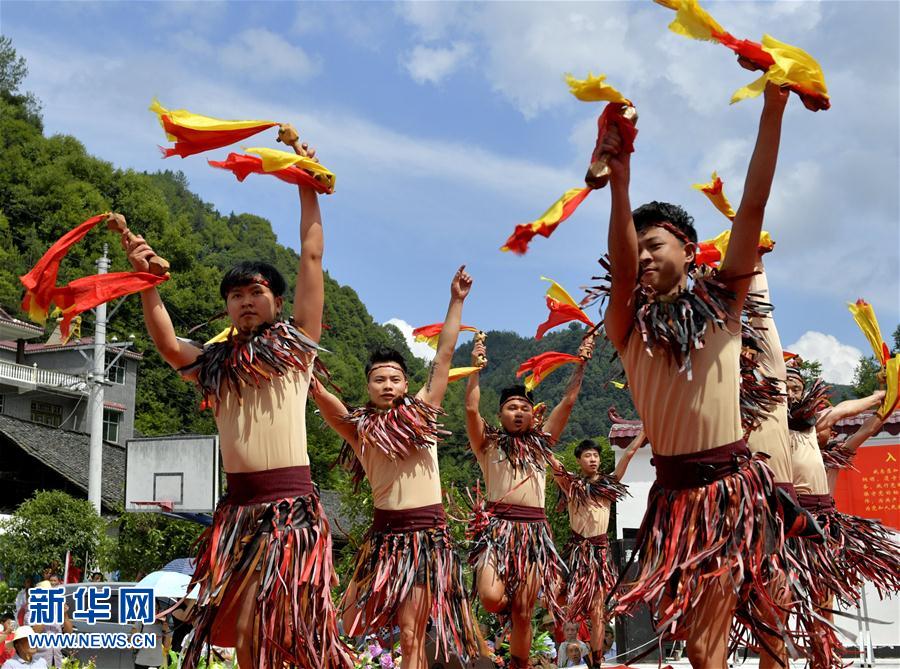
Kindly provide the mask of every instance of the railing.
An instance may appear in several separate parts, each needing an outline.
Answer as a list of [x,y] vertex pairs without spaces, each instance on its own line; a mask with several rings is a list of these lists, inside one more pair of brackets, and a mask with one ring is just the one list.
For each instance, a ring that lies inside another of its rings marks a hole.
[[87,385],[84,379],[78,375],[62,372],[38,368],[36,364],[31,366],[12,363],[0,360],[0,380],[11,381],[13,385],[33,387],[49,387],[79,393],[87,393]]

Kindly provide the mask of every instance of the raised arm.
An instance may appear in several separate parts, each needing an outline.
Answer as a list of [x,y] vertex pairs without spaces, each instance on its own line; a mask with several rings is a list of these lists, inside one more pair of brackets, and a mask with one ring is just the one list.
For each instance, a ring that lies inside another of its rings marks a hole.
[[646,436],[643,428],[637,436],[633,439],[625,450],[614,471],[613,476],[616,480],[621,481],[631,460],[637,451],[646,441]]
[[451,285],[451,297],[444,323],[439,339],[436,354],[431,364],[426,385],[417,393],[418,398],[436,407],[440,407],[447,389],[449,372],[461,324],[463,304],[470,291],[472,283],[472,278],[465,270],[465,266],[461,266],[454,275]]
[[[201,349],[177,338],[174,327],[157,289],[153,287],[140,293],[146,328],[159,354],[169,365],[177,370],[194,362],[201,353]],[[135,272],[149,272],[148,260],[156,254],[142,236],[134,236],[129,242],[124,234],[121,239],[129,261]]]
[[356,426],[346,421],[348,410],[341,400],[325,388],[317,378],[313,375],[310,385],[310,394],[319,410],[321,417],[333,430],[356,450],[358,445],[358,439]]
[[[849,455],[851,459],[854,457],[859,447],[868,439],[879,432],[886,419],[873,414],[843,443],[836,447],[841,451]],[[831,468],[827,470],[828,478],[829,492],[833,494],[835,487],[839,470]]]
[[[313,341],[317,342],[321,339],[324,301],[324,279],[322,262],[324,250],[324,238],[321,213],[316,192],[309,188],[299,187],[299,196],[301,208],[300,229],[300,255],[294,299],[293,314],[295,325],[303,329]],[[298,155],[315,159],[315,149],[302,142],[298,138],[290,144]]]
[[733,312],[736,316],[741,311],[758,257],[759,237],[775,171],[779,147],[783,114],[789,92],[769,82],[766,87],[756,144],[749,165],[742,198],[732,226],[730,241],[720,269],[720,275],[734,292]]
[[566,495],[569,495],[573,476],[567,471],[562,463],[557,459],[555,455],[550,454],[548,460],[553,478],[556,483]]
[[885,390],[877,390],[869,396],[860,399],[846,400],[831,408],[822,413],[817,419],[816,426],[817,433],[829,435],[832,428],[836,423],[843,419],[855,416],[864,411],[878,407],[884,400]]
[[618,351],[623,350],[634,321],[634,308],[633,295],[639,276],[639,256],[638,239],[632,217],[629,192],[630,176],[630,153],[618,153],[621,145],[617,131],[611,130],[605,139],[602,151],[619,155],[608,162],[611,171],[609,184],[611,199],[610,222],[608,232],[608,248],[611,270],[611,289],[609,302],[604,317],[604,327],[606,334]]
[[592,355],[595,337],[590,335],[582,343],[577,354],[582,358],[573,373],[562,399],[552,411],[545,424],[545,430],[549,433],[553,444],[558,441],[567,423],[581,389],[586,365]]
[[[475,451],[480,453],[484,446],[485,438],[484,421],[480,413],[480,372],[476,372],[467,379],[465,397],[466,429],[470,445]],[[486,366],[486,344],[477,338],[472,353],[472,366],[478,366],[483,361]]]

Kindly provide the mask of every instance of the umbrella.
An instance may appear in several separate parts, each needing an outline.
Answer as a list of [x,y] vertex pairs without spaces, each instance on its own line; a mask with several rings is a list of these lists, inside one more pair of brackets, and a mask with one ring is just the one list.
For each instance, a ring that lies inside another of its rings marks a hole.
[[189,575],[193,575],[196,565],[196,561],[192,558],[178,558],[171,561],[164,566],[161,571],[172,572]]
[[191,575],[170,571],[161,570],[150,573],[138,582],[134,587],[143,588],[152,588],[155,597],[166,597],[179,599],[186,597],[195,599],[200,587],[195,587],[188,596],[187,589],[191,580]]

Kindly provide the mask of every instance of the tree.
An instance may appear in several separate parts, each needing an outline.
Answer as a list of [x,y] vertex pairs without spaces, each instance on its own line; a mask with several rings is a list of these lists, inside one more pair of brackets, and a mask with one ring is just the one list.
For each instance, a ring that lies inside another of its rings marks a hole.
[[139,576],[158,570],[174,559],[193,555],[192,546],[203,529],[199,524],[181,520],[172,519],[153,513],[132,513],[124,512],[119,517],[119,537],[102,561],[104,569],[108,571],[119,570],[121,580],[134,580]]
[[75,566],[84,568],[86,557],[89,562],[96,555],[100,540],[105,531],[105,523],[86,499],[77,499],[60,490],[37,491],[34,496],[21,504],[9,519],[0,521],[0,564],[11,583],[21,583],[25,577],[40,574],[42,570],[54,563],[63,564],[67,550]]
[[40,104],[36,97],[30,92],[23,95],[18,94],[19,87],[27,75],[28,71],[24,57],[18,56],[11,39],[5,36],[0,36],[0,96],[6,100],[21,103],[26,119],[33,125],[42,129],[41,111]]
[[861,356],[854,372],[854,378],[852,388],[854,394],[859,398],[871,395],[879,387],[878,374],[880,371],[880,366],[873,356]]

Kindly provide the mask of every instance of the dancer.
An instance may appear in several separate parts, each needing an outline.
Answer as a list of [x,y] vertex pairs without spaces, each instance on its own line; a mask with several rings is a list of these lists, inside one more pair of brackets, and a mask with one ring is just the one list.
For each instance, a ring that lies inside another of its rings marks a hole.
[[426,384],[415,396],[409,394],[407,368],[402,354],[390,348],[374,352],[365,369],[369,402],[363,407],[351,410],[318,382],[311,391],[324,419],[346,442],[341,458],[353,469],[356,482],[367,477],[372,489],[375,510],[372,524],[359,551],[351,580],[341,604],[345,631],[352,636],[399,626],[402,658],[405,669],[421,669],[427,666],[425,647],[426,627],[430,618],[436,639],[436,653],[448,660],[451,649],[465,661],[478,654],[479,638],[463,580],[462,565],[454,550],[442,504],[437,452],[438,439],[445,433],[438,424],[452,358],[460,328],[463,305],[473,282],[462,266],[452,279],[450,303]]
[[[562,620],[559,600],[566,570],[565,564],[555,548],[544,508],[547,465],[552,457],[551,448],[562,434],[582,385],[585,367],[593,348],[594,336],[589,336],[583,342],[578,353],[581,358],[561,400],[540,427],[533,410],[534,402],[524,386],[511,386],[501,392],[499,407],[500,428],[489,426],[481,416],[479,376],[477,372],[469,377],[466,390],[467,434],[485,481],[485,500],[479,499],[469,530],[473,542],[468,561],[475,573],[475,586],[482,604],[487,611],[509,621],[511,667],[527,667],[532,638],[531,620],[540,590],[552,619]],[[483,366],[488,358],[485,341],[476,341],[472,355],[472,366]]]
[[[739,392],[740,374],[741,316],[756,258],[763,216],[774,173],[787,92],[769,83],[741,204],[733,223],[730,245],[718,274],[709,275],[693,268],[697,237],[690,217],[678,206],[653,202],[632,212],[629,199],[630,154],[620,153],[621,141],[616,132],[605,134],[600,151],[614,155],[610,162],[612,203],[609,232],[611,290],[605,317],[605,331],[620,354],[634,400],[653,450],[657,476],[636,543],[640,561],[637,581],[616,598],[614,613],[625,613],[644,600],[650,607],[658,631],[669,636],[687,636],[687,654],[693,667],[725,668],[728,632],[742,583],[747,579],[761,582],[767,536],[772,517],[773,476],[760,455],[752,457],[743,439]],[[692,530],[684,533],[682,523],[689,518]]]
[[579,475],[568,472],[554,456],[550,457],[554,478],[566,497],[571,531],[570,538],[566,545],[565,556],[570,571],[566,588],[566,619],[579,624],[586,619],[590,621],[590,665],[598,668],[602,663],[605,626],[604,607],[606,596],[616,583],[617,573],[608,556],[609,542],[607,534],[612,503],[627,494],[627,488],[621,482],[629,463],[638,449],[647,441],[642,430],[624,451],[611,477],[600,472],[600,451],[595,442],[588,439],[582,441],[576,446],[575,453],[581,471]]
[[[146,327],[161,357],[199,387],[205,404],[214,408],[228,490],[216,508],[212,526],[200,537],[194,582],[201,587],[191,618],[195,631],[182,665],[187,669],[196,667],[203,644],[235,647],[240,665],[246,668],[279,669],[283,666],[353,668],[353,654],[340,640],[330,590],[335,581],[330,529],[310,477],[305,418],[307,394],[321,332],[324,289],[322,265],[323,231],[317,196],[312,190],[300,187],[300,255],[293,313],[287,321],[281,318],[286,282],[276,268],[264,262],[242,262],[226,272],[219,289],[233,328],[227,339],[201,349],[178,338],[156,288],[141,293]],[[154,252],[142,237],[122,238],[134,271],[145,271]],[[298,154],[314,157],[315,151],[297,140],[292,146]]]

